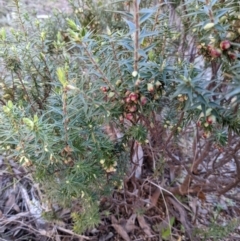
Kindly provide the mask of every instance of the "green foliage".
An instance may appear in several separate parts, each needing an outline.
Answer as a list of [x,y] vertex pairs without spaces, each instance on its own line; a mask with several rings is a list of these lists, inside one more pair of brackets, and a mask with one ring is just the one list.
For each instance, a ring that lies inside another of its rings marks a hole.
[[211,238],[212,240],[217,241],[223,240],[224,238],[228,238],[230,234],[234,232],[234,230],[238,227],[239,223],[239,220],[237,219],[232,219],[231,221],[227,222],[228,223],[224,225],[220,225],[215,222],[214,221],[210,223],[209,227],[205,230],[199,229],[195,229],[196,238],[197,237],[199,237],[203,239],[203,240],[207,240]]
[[161,231],[161,236],[163,240],[167,240],[171,239],[171,230],[173,225],[175,221],[175,218],[173,217],[171,217],[169,221],[169,226]]
[[[4,64],[1,80],[2,104],[0,115],[0,149],[19,160],[22,164],[34,170],[36,180],[44,186],[51,201],[69,206],[76,200],[81,201],[81,211],[71,213],[75,224],[74,231],[81,233],[87,228],[91,228],[99,222],[98,201],[100,197],[110,192],[129,167],[128,159],[134,154],[128,144],[137,142],[141,145],[149,143],[148,134],[152,131],[157,120],[156,113],[160,116],[158,122],[175,136],[180,135],[183,128],[191,122],[198,123],[204,131],[204,138],[210,137],[218,146],[227,144],[227,128],[240,133],[239,121],[238,98],[231,102],[239,93],[239,58],[238,34],[227,51],[223,48],[221,52],[217,52],[221,42],[227,38],[225,31],[235,31],[237,25],[232,21],[238,21],[235,1],[224,6],[216,1],[206,5],[203,1],[188,0],[186,3],[188,11],[182,17],[184,32],[179,34],[177,27],[169,23],[168,18],[171,12],[171,8],[156,5],[151,1],[141,2],[139,10],[129,12],[121,2],[113,7],[105,6],[99,1],[95,7],[92,1],[84,1],[88,7],[87,11],[82,11],[86,6],[78,6],[72,1],[75,13],[70,16],[56,14],[46,21],[42,22],[27,15],[19,9],[18,1],[15,1],[19,20],[19,28],[10,27],[0,30],[0,57]],[[185,58],[185,53],[179,51],[180,40],[185,36],[186,32],[193,34],[199,42],[199,53],[206,59],[206,70],[210,65],[215,67],[212,77],[207,81],[204,69],[196,67],[190,59]],[[124,135],[118,140],[111,140],[104,130],[104,126],[109,123],[114,123]],[[178,12],[184,8],[177,0],[174,5]],[[163,235],[166,240],[171,231],[170,226]],[[99,7],[106,10],[103,15],[96,11]],[[225,93],[221,89],[227,82],[229,87]],[[111,25],[104,29],[109,19],[114,19]],[[219,20],[226,15],[228,22]]]
[[91,199],[85,198],[84,201],[85,203],[82,205],[87,208],[81,210],[80,213],[74,212],[72,213],[72,217],[75,224],[74,229],[75,232],[77,233],[81,233],[85,231],[86,227],[90,228],[89,229],[93,228],[98,224],[98,220],[100,220],[99,209],[97,204],[91,202]]
[[109,28],[120,29],[124,28],[124,24],[119,12],[124,10],[124,1],[120,1],[116,2],[112,0],[98,1],[91,0],[85,1],[74,1],[70,0],[69,2],[73,8],[76,18],[83,27],[89,30],[100,33],[109,31]]

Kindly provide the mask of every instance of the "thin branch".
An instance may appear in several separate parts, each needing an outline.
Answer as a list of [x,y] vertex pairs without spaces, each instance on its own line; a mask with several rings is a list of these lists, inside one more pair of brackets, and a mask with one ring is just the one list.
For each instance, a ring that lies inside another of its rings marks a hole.
[[209,152],[212,145],[211,146],[211,141],[208,141],[207,143],[206,141],[205,148],[197,160],[195,161],[194,162],[191,169],[193,173],[197,173],[197,169],[200,163],[202,163],[207,155],[209,155]]
[[137,71],[138,69],[138,62],[139,58],[138,54],[139,46],[139,34],[140,30],[139,19],[139,5],[138,0],[134,0],[133,2],[134,6],[134,19],[136,31],[135,30],[134,41],[134,71]]
[[26,40],[28,36],[27,37],[27,32],[25,28],[24,23],[21,16],[20,11],[20,9],[19,0],[14,0],[14,1],[16,5],[17,13],[20,23],[22,29],[24,33]]
[[[163,4],[165,4],[163,0],[160,0],[159,2],[159,6],[155,16],[154,22],[153,26],[151,30],[152,32],[155,31],[156,27],[158,23],[158,19],[161,13],[161,8]],[[153,42],[154,36],[151,36],[150,40],[150,44]]]
[[107,84],[116,95],[118,97],[119,95],[112,84],[111,83],[110,81],[99,66],[97,62],[96,62],[92,56],[92,55],[88,49],[86,44],[82,42],[82,46],[83,46],[89,58],[92,63],[96,68],[101,75],[105,84]]
[[174,128],[173,129],[167,140],[166,139],[165,147],[167,147],[167,146],[174,134],[177,129],[182,122],[184,116],[184,112],[182,112],[178,122]]
[[92,240],[92,239],[84,235],[80,235],[73,232],[72,231],[59,226],[56,226],[57,229],[62,232],[67,233],[73,236],[77,237],[81,239]]
[[34,112],[36,113],[36,110],[31,100],[27,90],[23,82],[22,76],[20,72],[18,71],[16,71],[16,73],[20,81],[25,93],[30,104],[33,111]]
[[2,99],[0,99],[0,102],[4,105],[6,105],[6,102]]
[[65,140],[65,144],[68,145],[68,123],[69,121],[67,115],[67,90],[68,89],[64,88],[62,97],[63,101],[63,113],[64,119],[63,124],[64,124]]
[[159,185],[157,185],[157,184],[153,182],[148,179],[146,181],[150,183],[156,187],[160,189],[159,190],[162,192],[163,191],[168,194],[172,197],[173,197],[174,201],[175,200],[183,207],[187,210],[191,212],[191,211],[188,207],[183,204],[175,197],[173,193],[164,188]]
[[240,183],[240,164],[235,155],[234,155],[233,159],[234,159],[236,165],[237,171],[236,176],[236,180],[228,185],[224,188],[223,189],[218,191],[218,194],[221,195],[222,195],[234,188]]
[[221,190],[218,191],[218,194],[221,195],[222,195],[229,191],[237,186],[240,182],[239,178],[238,178],[232,183],[231,183],[227,186]]

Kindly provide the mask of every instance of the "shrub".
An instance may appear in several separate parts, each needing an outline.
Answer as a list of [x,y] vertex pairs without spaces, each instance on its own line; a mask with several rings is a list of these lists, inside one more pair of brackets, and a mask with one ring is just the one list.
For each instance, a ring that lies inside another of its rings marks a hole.
[[[144,9],[145,2],[134,1],[129,6],[129,13],[122,4],[106,16],[116,17],[116,21],[103,32],[103,27],[95,28],[94,19],[81,14],[80,7],[73,4],[76,11],[71,17],[58,14],[43,22],[33,18],[19,9],[19,2],[15,0],[19,22],[18,29],[9,27],[0,31],[1,57],[4,64],[3,75],[1,80],[2,104],[0,115],[0,135],[1,151],[14,158],[32,170],[37,182],[41,182],[51,201],[64,205],[70,205],[77,200],[81,202],[81,214],[73,211],[72,217],[75,222],[75,231],[82,232],[88,227],[93,227],[101,220],[97,208],[102,197],[108,194],[121,183],[125,173],[129,177],[144,178],[142,168],[136,175],[140,162],[140,157],[134,158],[142,150],[144,154],[143,164],[149,167],[147,175],[156,173],[159,163],[170,164],[183,165],[186,169],[183,182],[171,186],[168,181],[165,188],[175,194],[182,195],[215,192],[223,194],[239,183],[238,178],[225,188],[210,185],[201,182],[192,175],[198,175],[199,169],[204,170],[205,178],[211,181],[215,167],[221,171],[226,162],[217,161],[210,165],[209,152],[215,149],[211,158],[215,158],[228,149],[232,156],[227,159],[229,163],[237,151],[236,147],[229,148],[233,140],[238,144],[239,122],[238,100],[239,88],[238,84],[239,48],[239,19],[236,1],[228,3],[189,1],[186,8],[181,3],[155,5],[153,1]],[[169,15],[182,11],[180,31],[178,26],[169,20]],[[187,43],[190,39],[197,44],[198,52],[187,52],[191,46]],[[182,150],[187,138],[191,143],[192,153],[187,153]],[[96,20],[103,26],[107,21],[98,14]],[[110,138],[108,128],[115,134],[118,138]],[[236,177],[239,176],[238,163],[235,159],[236,169]],[[95,16],[94,9],[88,9],[88,14]],[[197,59],[202,59],[203,66],[198,67]],[[87,220],[86,227],[80,220]],[[131,166],[133,160],[139,162]],[[212,166],[206,169],[205,164]]]

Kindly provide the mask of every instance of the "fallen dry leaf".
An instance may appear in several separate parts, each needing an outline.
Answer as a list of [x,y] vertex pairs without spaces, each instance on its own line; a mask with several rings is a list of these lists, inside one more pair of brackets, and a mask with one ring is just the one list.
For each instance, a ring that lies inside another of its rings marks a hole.
[[123,239],[127,241],[130,240],[128,233],[133,231],[133,230],[138,228],[135,224],[136,216],[137,216],[136,214],[132,214],[130,218],[129,218],[127,222],[125,219],[122,219],[118,221],[117,220],[113,214],[111,217],[112,225],[116,231]]
[[15,211],[20,212],[20,210],[16,203],[15,191],[14,193],[14,191],[10,193],[7,200],[5,204],[4,211],[5,215],[6,214],[11,210],[14,209]]
[[153,206],[157,206],[157,204],[160,194],[160,190],[158,187],[155,192],[154,192],[152,196],[150,196],[150,201]]
[[142,216],[138,216],[137,218],[140,226],[144,232],[147,236],[151,236],[152,235],[151,230],[151,229],[145,220],[146,219]]
[[198,192],[197,196],[202,202],[202,203],[206,202],[206,197],[204,192],[200,191],[201,192]]
[[125,228],[118,224],[112,224],[112,225],[118,234],[126,241],[131,241],[129,236],[126,230],[125,229]]
[[117,224],[118,222],[114,215],[113,216],[112,214],[111,219],[112,224]]
[[193,212],[192,222],[195,223],[197,217],[198,209],[198,199],[197,197],[193,197],[195,198],[191,198],[193,199],[189,201],[189,205],[191,208]]
[[137,215],[136,214],[132,214],[130,218],[128,220],[125,226],[125,228],[128,233],[134,230],[135,229],[137,229],[137,226],[135,224],[136,217]]
[[108,234],[101,237],[100,237],[99,241],[106,241],[112,238],[114,235],[111,231],[109,234],[108,232]]
[[170,197],[168,197],[168,199],[172,204],[177,211],[178,209],[179,216],[181,217],[177,217],[184,227],[186,232],[188,235],[191,241],[192,239],[192,230],[191,225],[188,220],[186,211],[185,210],[174,198]]

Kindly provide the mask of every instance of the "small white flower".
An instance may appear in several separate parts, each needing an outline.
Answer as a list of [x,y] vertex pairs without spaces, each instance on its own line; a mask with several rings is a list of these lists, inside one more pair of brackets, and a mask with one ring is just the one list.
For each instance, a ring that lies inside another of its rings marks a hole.
[[101,163],[103,165],[105,162],[104,158],[103,160],[102,158],[100,161],[100,165]]
[[137,71],[133,71],[132,74],[133,77],[135,77],[139,74],[138,73]]

